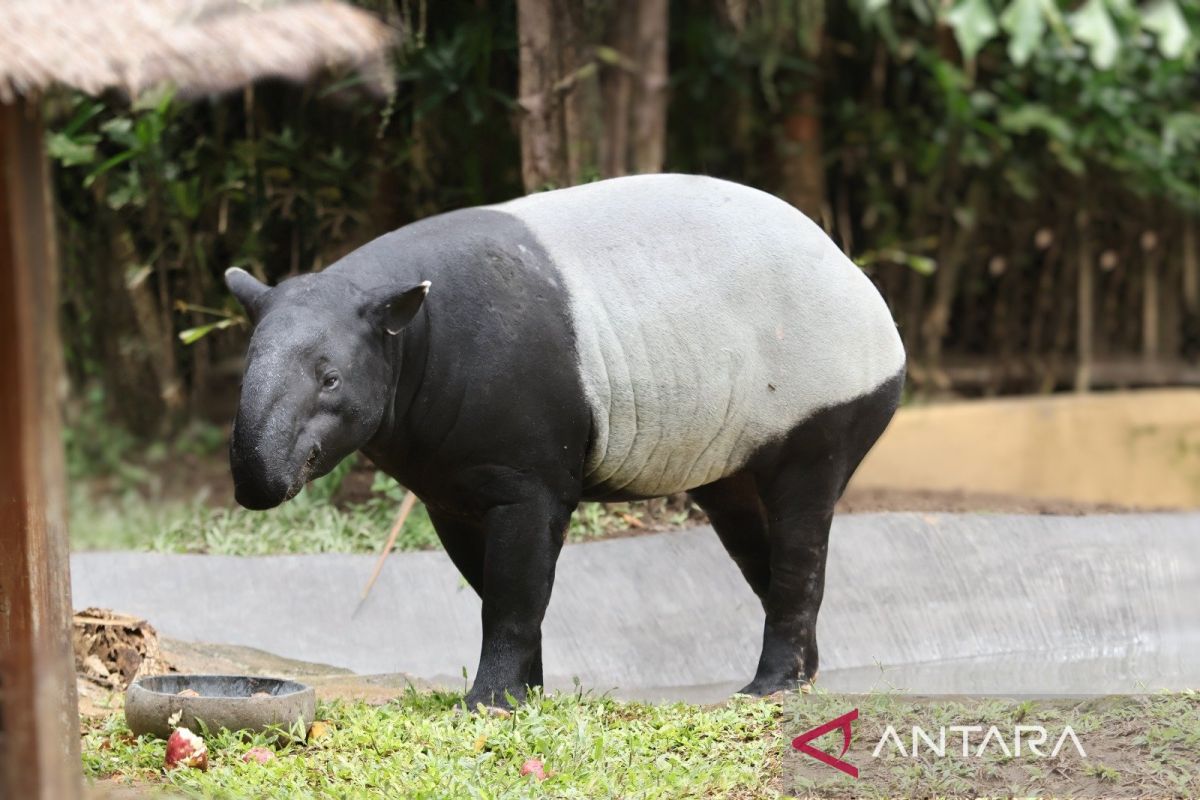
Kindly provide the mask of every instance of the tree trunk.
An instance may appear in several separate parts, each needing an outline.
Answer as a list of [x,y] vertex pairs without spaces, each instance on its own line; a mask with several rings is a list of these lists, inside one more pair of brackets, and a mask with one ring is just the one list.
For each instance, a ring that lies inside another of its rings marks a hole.
[[562,21],[556,11],[554,0],[520,0],[518,4],[519,74],[518,101],[523,113],[521,120],[521,143],[522,177],[527,192],[566,184],[565,139],[562,116],[554,87],[561,77],[560,56],[555,34]]
[[1094,320],[1094,264],[1092,242],[1088,225],[1089,220],[1086,212],[1080,212],[1077,217],[1077,225],[1079,230],[1077,298],[1077,366],[1074,385],[1076,393],[1090,391],[1093,354]]
[[1184,358],[1190,360],[1200,360],[1200,250],[1197,240],[1195,219],[1186,215],[1182,220],[1181,255],[1181,271],[1183,298],[1183,320],[1182,341]]
[[1143,359],[1147,362],[1156,362],[1160,354],[1160,294],[1159,290],[1160,278],[1160,256],[1156,249],[1143,254],[1143,279],[1141,327],[1141,342]]
[[614,0],[593,5],[560,0],[522,0],[518,1],[519,75],[518,102],[522,111],[521,126],[522,178],[527,191],[570,185],[596,178],[662,170],[665,147],[667,68],[668,0]]
[[[765,24],[774,29],[766,31],[771,48],[784,52],[792,51],[798,47],[799,55],[814,65],[814,71],[784,99],[776,141],[776,154],[780,163],[783,197],[829,231],[832,227],[827,210],[827,196],[822,144],[822,76],[823,70],[825,1],[821,0],[778,0],[762,8],[759,25]],[[728,3],[725,11],[733,19],[739,13]]]
[[667,117],[668,61],[668,0],[642,0],[634,3],[636,10],[636,41],[634,53],[638,66],[630,123],[632,140],[628,159],[632,172],[649,173],[661,171],[664,164]]
[[814,220],[828,228],[824,221],[826,191],[821,139],[821,99],[819,87],[814,77],[812,85],[798,92],[792,99],[784,120],[780,148],[784,198]]

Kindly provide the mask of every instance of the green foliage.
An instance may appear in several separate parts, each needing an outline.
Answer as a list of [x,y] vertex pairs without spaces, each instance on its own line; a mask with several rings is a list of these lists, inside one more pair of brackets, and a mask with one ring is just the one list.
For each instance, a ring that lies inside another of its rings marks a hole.
[[[1109,0],[1090,0],[1066,16],[1054,0],[958,0],[939,21],[924,22],[903,12],[904,2],[877,4],[865,17],[869,28],[892,30],[891,48],[904,63],[895,66],[922,85],[921,97],[932,104],[917,135],[935,146],[961,135],[960,151],[974,167],[1002,166],[1015,192],[1029,200],[1043,186],[1062,186],[1046,177],[1057,166],[1079,177],[1090,169],[1110,170],[1126,187],[1138,192],[1162,194],[1186,208],[1200,208],[1200,155],[1189,133],[1183,150],[1176,130],[1193,129],[1199,109],[1193,68],[1200,39],[1200,6],[1189,2],[1190,23],[1175,0],[1162,0],[1142,9]],[[930,27],[944,24],[952,30],[969,71],[937,48],[928,33]],[[1006,60],[985,57],[990,46],[1000,53],[1001,31],[1007,37]],[[917,155],[915,165],[940,170],[934,158]],[[881,122],[899,131],[898,120],[891,115]],[[924,68],[913,74],[907,64]]]
[[73,425],[64,426],[63,435],[67,475],[73,481],[99,476],[114,476],[128,486],[145,480],[147,476],[145,469],[131,462],[130,455],[140,450],[140,443],[125,428],[110,425],[106,417],[103,390],[91,384],[79,400]]
[[[47,149],[54,165],[62,228],[68,367],[78,384],[94,378],[104,384],[109,410],[144,436],[169,433],[207,405],[222,360],[244,349],[246,327],[240,311],[223,287],[222,272],[236,264],[269,281],[323,267],[368,238],[439,210],[491,200],[520,191],[512,126],[495,124],[515,107],[507,83],[515,77],[515,9],[511,2],[487,6],[458,0],[421,8],[403,27],[410,34],[396,51],[397,94],[385,99],[365,93],[356,77],[330,74],[304,87],[268,80],[234,94],[183,101],[167,90],[128,101],[114,94],[96,98],[77,93],[62,93],[49,99]],[[363,1],[374,13],[395,14],[392,3]],[[140,405],[138,414],[121,407],[117,398]]]
[[[818,0],[760,0],[747,4],[740,27],[716,12],[710,0],[672,0],[668,169],[716,174],[779,192],[788,154],[780,145],[798,92],[819,84],[821,137],[830,214],[825,223],[877,278],[895,267],[923,278],[971,253],[993,253],[1024,270],[1034,257],[1015,244],[1040,228],[1072,228],[1080,199],[1169,239],[1162,225],[1200,211],[1200,88],[1196,76],[1200,4],[1195,0],[1085,0],[856,0],[847,8]],[[396,93],[388,99],[364,94],[353,77],[329,75],[304,88],[267,81],[238,94],[185,102],[165,91],[129,103],[114,96],[61,95],[48,102],[48,151],[54,161],[63,235],[65,339],[73,384],[103,383],[107,411],[146,438],[171,432],[222,407],[208,400],[233,391],[230,365],[244,349],[248,327],[220,280],[224,268],[236,263],[271,281],[324,266],[372,236],[441,210],[505,199],[521,192],[515,102],[518,61],[514,0],[395,4],[361,0],[408,33],[395,55]],[[914,317],[902,323],[911,353],[922,321],[924,289],[901,288]],[[954,288],[954,303],[970,298]]]

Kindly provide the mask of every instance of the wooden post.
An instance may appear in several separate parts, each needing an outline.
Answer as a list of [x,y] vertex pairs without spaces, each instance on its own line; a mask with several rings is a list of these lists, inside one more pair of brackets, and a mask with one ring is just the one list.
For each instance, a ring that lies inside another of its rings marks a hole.
[[27,800],[74,800],[81,792],[78,717],[71,637],[71,607],[62,446],[58,399],[61,353],[58,333],[54,231],[47,188],[48,178],[38,106],[21,102],[0,105],[0,363],[4,372],[0,385],[0,797]]

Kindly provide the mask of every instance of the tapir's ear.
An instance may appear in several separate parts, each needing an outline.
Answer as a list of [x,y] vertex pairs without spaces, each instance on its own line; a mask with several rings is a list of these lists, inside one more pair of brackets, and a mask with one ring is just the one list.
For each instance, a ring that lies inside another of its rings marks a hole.
[[258,314],[258,301],[270,288],[243,269],[238,267],[231,267],[225,271],[224,275],[227,286],[245,310],[252,324],[257,322]]
[[376,301],[374,311],[378,316],[388,334],[395,335],[411,322],[420,309],[427,295],[431,285],[429,281],[424,281],[416,286],[400,292],[388,292]]

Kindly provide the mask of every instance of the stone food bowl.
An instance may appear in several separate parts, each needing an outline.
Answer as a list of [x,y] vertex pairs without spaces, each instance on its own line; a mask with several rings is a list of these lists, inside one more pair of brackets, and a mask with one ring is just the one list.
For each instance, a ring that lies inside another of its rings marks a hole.
[[[175,727],[185,727],[197,733],[205,729],[215,732],[219,730],[262,732],[273,726],[303,739],[315,716],[315,689],[297,682],[273,678],[245,676],[171,674],[138,678],[128,688],[125,695],[125,714],[128,727],[135,735],[150,734],[166,739]],[[172,724],[171,719],[178,711],[180,719]]]

